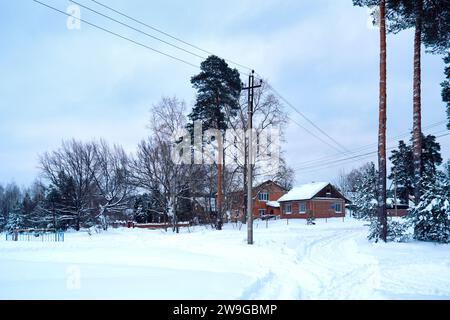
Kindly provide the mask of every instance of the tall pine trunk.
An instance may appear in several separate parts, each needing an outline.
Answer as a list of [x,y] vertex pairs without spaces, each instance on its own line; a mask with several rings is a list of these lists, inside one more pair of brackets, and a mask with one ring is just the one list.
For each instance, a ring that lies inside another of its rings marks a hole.
[[380,229],[380,238],[386,242],[387,238],[387,222],[386,199],[386,177],[387,179],[386,170],[386,124],[387,94],[386,88],[387,86],[387,76],[386,72],[387,66],[387,62],[386,25],[386,7],[385,0],[381,0],[380,5],[380,71],[379,122],[378,151],[378,164],[379,168],[378,185],[378,217]]
[[422,0],[416,0],[416,7],[415,35],[414,46],[414,68],[413,91],[413,149],[414,171],[414,190],[415,204],[419,204],[421,193],[421,174],[422,176],[421,167],[422,148],[421,111],[421,46],[422,24],[422,18],[423,4]]

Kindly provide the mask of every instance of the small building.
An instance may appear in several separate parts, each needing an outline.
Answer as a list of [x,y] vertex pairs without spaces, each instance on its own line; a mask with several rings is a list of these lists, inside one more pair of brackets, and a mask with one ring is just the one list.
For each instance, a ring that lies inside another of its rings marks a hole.
[[[256,218],[268,216],[280,216],[281,212],[280,209],[280,205],[277,200],[289,191],[274,181],[268,180],[253,188],[252,194],[253,202],[253,217]],[[246,192],[242,191],[236,191],[229,195],[230,201],[232,220],[242,220],[243,215],[246,215],[244,202],[246,198]]]
[[345,217],[345,204],[350,202],[330,183],[326,182],[313,182],[315,183],[306,184],[296,187],[277,200],[280,205],[281,218],[291,219],[289,218],[306,219],[311,217],[318,218],[322,218]]
[[387,198],[386,201],[387,215],[391,217],[403,217],[407,216],[409,208],[409,205],[404,203],[399,199],[398,198],[396,202],[394,198]]

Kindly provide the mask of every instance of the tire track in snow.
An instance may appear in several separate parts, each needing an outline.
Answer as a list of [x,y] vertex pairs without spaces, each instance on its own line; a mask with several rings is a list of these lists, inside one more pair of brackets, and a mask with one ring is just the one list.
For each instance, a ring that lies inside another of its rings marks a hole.
[[324,232],[333,234],[317,238],[307,244],[305,252],[299,252],[297,257],[298,263],[298,271],[299,275],[298,280],[304,285],[300,285],[306,298],[332,299],[356,299],[383,298],[376,291],[380,286],[380,269],[377,261],[374,257],[359,252],[356,242],[354,241],[355,233],[361,233],[357,238],[365,237],[361,230],[347,229],[325,231]]

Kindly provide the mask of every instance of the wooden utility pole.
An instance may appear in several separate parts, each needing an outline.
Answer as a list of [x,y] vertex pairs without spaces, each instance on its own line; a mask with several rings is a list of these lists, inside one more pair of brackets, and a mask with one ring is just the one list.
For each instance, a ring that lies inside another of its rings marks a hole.
[[[217,191],[217,203],[216,208],[217,212],[216,223],[216,230],[222,230],[223,220],[223,213],[222,211],[223,207],[222,203],[223,199],[223,159],[224,152],[223,138],[224,134],[219,137],[216,137],[218,144],[218,158],[217,162],[218,170],[218,175],[217,184],[218,182]],[[220,109],[220,99],[221,98],[217,97],[217,108]],[[217,128],[219,128],[219,122],[217,119]]]
[[254,89],[261,87],[262,82],[258,85],[254,85],[254,69],[249,76],[248,81],[248,86],[243,88],[243,90],[248,90],[248,110],[247,133],[247,140],[248,138],[247,147],[248,150],[247,155],[247,220],[247,232],[248,230],[247,240],[249,245],[253,245],[253,198],[252,194],[253,178],[252,174],[253,166],[253,155],[252,144],[253,140],[252,133],[253,126],[252,123],[253,111]]
[[218,156],[218,185],[217,190],[218,188],[217,195],[217,204],[216,211],[217,209],[216,229],[221,231],[223,222],[222,219],[222,215],[223,215],[222,211],[223,187],[223,162],[222,164],[223,158],[223,144],[221,140],[223,138],[219,138],[218,149],[219,147]]

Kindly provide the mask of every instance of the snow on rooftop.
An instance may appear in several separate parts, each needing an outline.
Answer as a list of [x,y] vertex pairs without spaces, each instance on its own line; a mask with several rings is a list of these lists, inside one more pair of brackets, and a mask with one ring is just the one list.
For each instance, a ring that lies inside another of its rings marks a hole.
[[291,201],[304,200],[308,200],[312,198],[320,191],[328,185],[331,184],[328,182],[316,182],[312,183],[306,184],[296,187],[295,187],[290,191],[279,199],[278,198],[278,202]]
[[267,206],[273,207],[274,208],[278,208],[280,207],[280,203],[277,201],[267,201]]
[[399,205],[405,205],[405,203],[403,203],[401,199],[397,199],[397,201],[394,200],[396,199],[392,198],[387,198],[386,200],[386,204],[390,205],[394,205],[395,203],[396,202],[398,206]]

